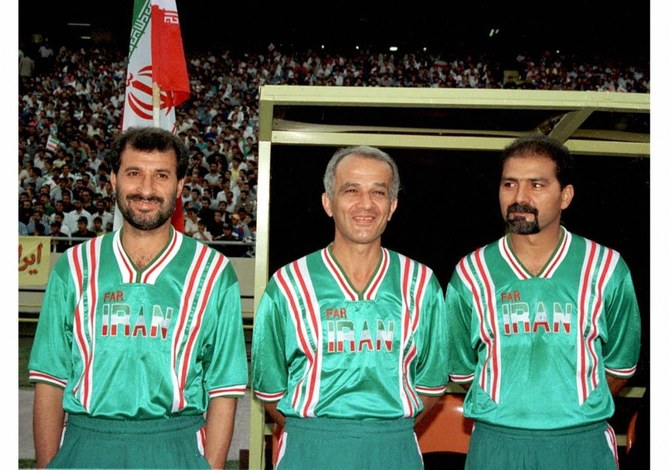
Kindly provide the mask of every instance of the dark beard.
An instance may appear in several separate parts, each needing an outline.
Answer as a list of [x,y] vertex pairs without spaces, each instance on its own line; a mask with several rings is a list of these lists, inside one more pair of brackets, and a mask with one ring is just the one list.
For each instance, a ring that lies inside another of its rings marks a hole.
[[[143,218],[129,207],[129,206],[119,200],[118,207],[126,221],[133,227],[139,230],[152,230],[162,226],[171,218],[176,206],[176,199],[172,197],[164,210],[159,210],[157,214],[152,219],[148,219]],[[156,196],[147,198],[137,195],[128,195],[125,199],[126,201],[137,200],[148,200],[160,202],[162,205],[165,201],[161,198]]]
[[[540,232],[539,222],[537,217],[538,213],[537,209],[529,205],[523,204],[511,204],[507,209],[506,227],[509,232],[516,234],[535,234]],[[534,215],[533,219],[529,221],[522,217],[510,217],[510,213],[517,212],[528,213]]]

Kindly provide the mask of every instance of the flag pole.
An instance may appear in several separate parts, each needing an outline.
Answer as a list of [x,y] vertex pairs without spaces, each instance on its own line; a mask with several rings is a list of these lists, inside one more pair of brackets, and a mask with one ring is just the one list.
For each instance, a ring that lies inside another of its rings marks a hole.
[[153,123],[154,127],[160,127],[160,109],[161,99],[160,92],[161,94],[160,88],[157,82],[153,82],[152,105],[153,103]]

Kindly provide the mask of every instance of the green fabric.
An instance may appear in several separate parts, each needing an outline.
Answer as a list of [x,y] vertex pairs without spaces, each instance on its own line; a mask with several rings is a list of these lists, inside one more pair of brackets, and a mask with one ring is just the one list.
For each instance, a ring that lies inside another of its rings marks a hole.
[[202,416],[194,416],[149,420],[127,421],[92,418],[81,415],[69,415],[62,446],[47,468],[111,468],[174,469],[211,468],[198,448],[198,435],[205,422]]
[[423,469],[423,463],[417,440],[413,430],[414,419],[363,421],[321,418],[287,418],[280,444],[277,470],[302,470],[306,469],[335,470],[353,469],[358,470],[378,470],[401,469],[406,470]]
[[546,431],[512,429],[489,425],[477,422],[472,434],[465,470],[542,470],[546,469],[557,470],[617,470],[616,442],[612,429],[604,422],[569,429]]

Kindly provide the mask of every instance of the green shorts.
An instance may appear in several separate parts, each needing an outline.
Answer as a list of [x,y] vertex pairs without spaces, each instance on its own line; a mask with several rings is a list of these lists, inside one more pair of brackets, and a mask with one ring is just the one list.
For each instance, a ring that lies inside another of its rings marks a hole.
[[476,422],[471,437],[465,468],[469,470],[538,470],[542,469],[563,470],[616,470],[618,466],[616,436],[613,430],[606,422],[602,422],[578,427],[556,430],[531,430],[507,428]]
[[204,428],[205,422],[203,416],[191,416],[149,420],[117,420],[94,418],[82,415],[68,415],[62,446],[47,468],[141,468],[145,469],[158,468],[164,469],[171,468],[211,468],[204,457]]
[[278,444],[277,470],[302,470],[306,469],[333,470],[355,469],[360,470],[376,470],[401,469],[406,470],[423,469],[423,462],[417,439],[414,433],[414,419],[363,421],[354,420],[319,418],[288,418]]

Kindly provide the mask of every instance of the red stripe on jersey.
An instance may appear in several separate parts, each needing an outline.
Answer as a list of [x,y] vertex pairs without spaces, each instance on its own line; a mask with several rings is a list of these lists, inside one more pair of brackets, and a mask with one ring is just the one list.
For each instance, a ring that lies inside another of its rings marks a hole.
[[410,375],[411,377],[410,366],[417,354],[416,344],[413,344],[403,361],[403,366],[404,388],[409,398],[407,414],[406,417],[413,417],[416,413],[420,400],[409,381]]
[[29,380],[37,380],[52,383],[64,388],[67,386],[67,381],[53,376],[51,375],[36,371],[29,371]]
[[634,374],[636,370],[636,366],[632,366],[634,367],[626,368],[617,368],[605,367],[605,371],[609,373],[611,375],[613,375],[626,378],[630,377]]
[[490,326],[492,333],[492,348],[493,352],[492,357],[492,398],[497,404],[499,392],[499,360],[497,352],[497,343],[496,339],[498,336],[496,315],[495,314],[495,303],[492,282],[487,273],[482,261],[483,253],[483,249],[479,249],[474,254],[476,265],[485,288],[486,303],[488,307]]
[[341,272],[339,268],[334,260],[330,255],[328,248],[325,248],[322,253],[327,266],[333,275],[338,284],[344,293],[348,300],[358,300],[358,294],[354,289],[350,287],[345,276]]
[[[201,274],[200,272],[202,268],[207,250],[204,246],[198,246],[200,252],[194,265],[190,276],[185,284],[185,288],[180,309],[179,320],[174,332],[172,343],[172,359],[177,375],[179,372],[179,363],[177,358],[180,344],[182,343],[181,338],[185,328],[196,292],[195,285]],[[178,376],[177,386],[179,394],[176,411],[183,408],[184,404],[184,397],[182,392],[181,381]]]
[[609,272],[613,255],[613,250],[606,248],[606,258],[604,262],[604,266],[601,266],[597,281],[596,300],[595,304],[592,308],[591,317],[591,331],[587,340],[588,349],[593,361],[591,373],[591,384],[593,389],[597,388],[598,382],[597,372],[598,358],[596,353],[594,344],[599,333],[598,322],[601,312],[603,293],[603,288],[605,281],[608,277]]
[[[291,293],[283,268],[276,272],[277,280],[283,291],[285,296],[289,303],[289,309],[292,316],[298,342],[307,360],[308,364],[306,370],[310,370],[315,361],[314,354],[311,348],[303,330],[303,323],[301,317],[300,309]],[[302,388],[303,378],[295,386],[296,392],[293,397],[292,406],[296,409],[300,394],[299,392]]]
[[562,227],[563,239],[561,245],[553,259],[550,262],[547,267],[539,276],[545,278],[550,278],[551,276],[562,260],[567,252],[571,235]]
[[[310,295],[305,282],[305,278],[297,260],[292,263],[293,269],[304,303],[308,310],[308,314],[311,321],[312,331],[315,337],[312,339],[318,350],[320,344],[321,336],[320,324],[318,315],[318,307],[315,309],[315,300]],[[314,362],[311,371],[309,381],[308,395],[304,406],[306,415],[309,415],[312,408],[315,397],[317,374],[321,367],[318,351],[314,355]]]
[[215,259],[215,263],[214,267],[210,266],[206,275],[209,276],[205,288],[200,292],[199,297],[204,300],[201,301],[192,321],[193,324],[188,333],[188,339],[181,360],[182,361],[180,391],[181,400],[179,400],[182,408],[185,403],[185,396],[184,392],[186,387],[186,380],[188,373],[188,369],[190,365],[190,360],[193,350],[195,342],[199,334],[207,304],[207,299],[209,299],[214,285],[217,279],[224,261],[224,256],[217,254]]
[[166,259],[170,257],[178,241],[177,231],[173,230],[173,235],[168,247],[159,259],[147,270],[141,275],[141,282],[147,282],[152,273],[158,269],[162,267]]
[[[489,373],[486,365],[492,361],[492,356],[495,354],[493,341],[486,329],[486,320],[484,300],[480,295],[479,288],[472,276],[468,271],[467,258],[463,258],[459,263],[457,267],[460,276],[468,287],[473,296],[473,301],[479,321],[479,334],[482,341],[486,346],[486,357],[483,365],[481,369],[481,374],[479,380],[481,388],[486,390],[486,384],[488,380]],[[494,398],[491,393],[490,396]]]
[[511,247],[509,246],[507,237],[503,237],[501,245],[502,247],[504,258],[512,269],[516,274],[518,278],[523,279],[528,279],[530,277],[523,267],[518,263],[511,250]]
[[455,374],[450,374],[449,376],[453,382],[460,383],[464,383],[471,382],[474,378],[474,373],[465,375]]
[[[77,301],[74,312],[74,325],[75,339],[82,355],[82,361],[84,365],[82,376],[73,391],[76,395],[81,385],[81,401],[84,408],[88,410],[89,400],[89,377],[87,373],[86,367],[89,363],[89,355],[90,353],[86,339],[82,307],[82,301]],[[84,282],[83,265],[82,254],[83,244],[79,244],[72,250],[70,260],[71,264],[74,268],[74,271],[76,296],[79,300],[83,294]]]
[[240,397],[244,395],[246,391],[246,385],[242,384],[241,385],[237,385],[225,387],[222,387],[208,391],[208,394],[211,398],[223,396],[240,396]]
[[579,357],[578,364],[578,380],[579,404],[583,403],[588,395],[587,386],[588,380],[587,376],[588,374],[586,360],[587,349],[584,336],[586,328],[587,316],[587,295],[597,246],[588,240],[586,242],[586,248],[588,252],[581,281],[578,303],[578,315],[579,319],[578,323],[580,328],[578,334],[579,343],[578,348]]
[[617,443],[616,434],[613,428],[608,423],[605,433],[606,440],[609,447],[612,453],[618,469],[619,466],[618,451]]
[[415,311],[413,324],[412,328],[413,333],[417,330],[421,315],[421,308],[424,296],[426,289],[427,273],[427,269],[425,265],[419,264],[420,273],[418,281],[418,285],[415,290],[415,298],[414,307]]
[[90,352],[85,366],[84,373],[88,387],[87,402],[89,408],[92,395],[92,386],[93,362],[95,351],[95,331],[98,291],[99,250],[102,238],[95,238],[85,244],[88,249],[88,278],[87,287],[91,290],[88,293],[88,332],[90,340]]
[[410,299],[409,285],[410,275],[410,263],[408,259],[402,256],[403,265],[402,280],[401,291],[403,295],[403,304],[402,327],[402,348],[406,347],[408,341],[410,336],[410,328],[411,314],[409,305]]
[[375,275],[371,284],[369,288],[365,291],[364,298],[367,300],[372,300],[376,293],[379,286],[384,278],[389,265],[389,255],[386,249],[382,247],[382,260],[380,268]]
[[274,393],[267,393],[256,390],[254,392],[257,397],[258,398],[264,401],[279,401],[286,393],[285,391]]
[[425,395],[437,395],[437,396],[441,395],[445,392],[447,388],[445,384],[445,386],[437,387],[431,387],[421,386],[417,385],[416,388],[418,392],[420,392]]
[[[403,297],[403,353],[413,334],[418,327],[420,321],[421,311],[421,306],[425,292],[427,273],[427,267],[404,256],[399,255],[403,268],[401,286]],[[413,416],[418,408],[420,400],[414,389],[413,385],[410,381],[410,368],[411,364],[417,355],[416,344],[412,344],[403,359],[403,381],[402,390],[407,396],[402,396],[407,403],[406,412],[407,417]],[[418,271],[416,274],[416,281],[412,283],[412,276],[414,272],[414,266]]]
[[[114,244],[116,248],[116,252],[121,261],[120,272],[121,270],[123,282],[133,282],[135,278],[135,271],[129,258],[125,252],[122,245],[121,240],[120,231],[114,235]],[[123,274],[124,269],[125,271],[125,277]]]

